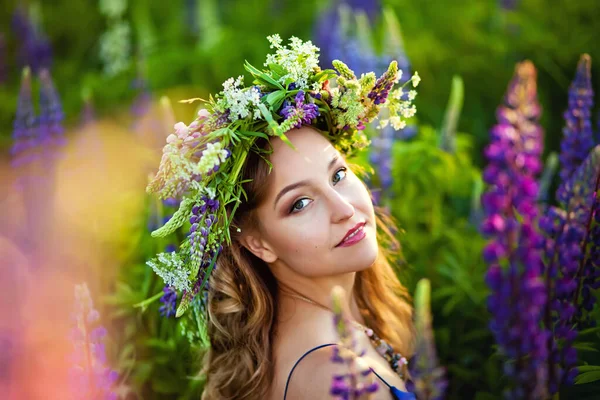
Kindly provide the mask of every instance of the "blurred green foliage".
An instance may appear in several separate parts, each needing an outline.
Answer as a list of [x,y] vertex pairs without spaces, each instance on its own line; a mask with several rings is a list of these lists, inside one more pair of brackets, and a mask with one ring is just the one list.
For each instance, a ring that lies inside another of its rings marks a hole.
[[[481,149],[507,82],[512,74],[514,63],[528,57],[539,70],[540,99],[545,111],[541,122],[547,127],[548,149],[557,149],[562,127],[562,114],[567,104],[566,92],[580,53],[588,52],[593,59],[600,60],[600,43],[595,22],[600,21],[600,8],[596,0],[554,1],[550,7],[543,0],[519,0],[514,11],[502,10],[499,0],[465,0],[459,4],[452,0],[424,1],[389,0],[380,2],[395,9],[401,24],[408,58],[423,78],[417,101],[420,121],[434,125],[441,121],[445,107],[444,93],[448,93],[454,73],[462,76],[465,82],[465,103],[459,130],[475,135],[475,149]],[[196,92],[215,91],[226,78],[239,75],[244,59],[257,63],[268,50],[266,35],[277,32],[283,37],[294,35],[307,38],[311,36],[315,22],[332,1],[216,0],[175,0],[168,3],[154,0],[129,0],[126,18],[132,25],[134,53],[143,60],[144,69],[151,88],[159,94],[174,86],[188,86]],[[111,78],[104,76],[98,55],[100,35],[106,30],[106,19],[99,13],[98,2],[74,2],[56,0],[51,3],[39,2],[43,30],[52,42],[54,55],[53,76],[62,94],[68,120],[75,120],[82,105],[81,92],[85,87],[91,91],[96,105],[106,116],[128,105],[134,94],[130,84],[136,73],[136,63],[126,72]],[[0,92],[0,143],[7,143],[15,110],[19,72],[14,64],[18,41],[10,30],[11,15],[17,4],[36,3],[31,1],[6,0],[0,12],[0,30],[7,36],[10,79]],[[600,69],[593,65],[596,87]],[[482,160],[477,152],[475,162],[481,166]]]

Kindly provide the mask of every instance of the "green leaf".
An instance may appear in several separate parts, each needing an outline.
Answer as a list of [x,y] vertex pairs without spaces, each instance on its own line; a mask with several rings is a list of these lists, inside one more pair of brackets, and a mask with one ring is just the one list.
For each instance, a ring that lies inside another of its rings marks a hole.
[[278,109],[277,104],[283,102],[284,99],[286,95],[286,91],[284,90],[279,90],[273,92],[266,96],[266,99],[267,103],[273,107],[273,109]]
[[594,370],[596,371],[585,372],[578,375],[575,379],[575,384],[584,384],[594,382],[600,380],[600,370]]
[[261,138],[268,139],[268,135],[262,132],[244,131],[240,131],[239,130],[240,134],[248,136],[261,137]]
[[591,342],[578,342],[573,345],[574,348],[578,350],[589,351],[593,352],[597,352],[600,350],[594,346],[598,346],[595,343]]
[[600,366],[590,365],[585,365],[583,366],[578,366],[577,369],[580,373],[587,372],[596,371],[600,371]]
[[594,328],[590,328],[580,331],[578,334],[579,337],[588,334],[593,333],[600,332],[600,327],[592,327]]
[[269,69],[281,77],[282,77],[288,74],[288,72],[285,68],[278,64],[270,63],[272,64],[268,64]]
[[244,68],[249,72],[257,79],[262,82],[257,83],[262,83],[268,86],[273,86],[279,89],[284,89],[284,87],[278,82],[268,75],[262,72],[253,66],[247,61],[245,61]]

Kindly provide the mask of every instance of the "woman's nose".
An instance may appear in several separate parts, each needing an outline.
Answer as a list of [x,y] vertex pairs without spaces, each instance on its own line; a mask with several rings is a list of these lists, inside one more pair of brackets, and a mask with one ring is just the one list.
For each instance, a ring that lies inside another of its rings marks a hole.
[[337,222],[352,218],[355,212],[355,208],[354,207],[347,197],[344,196],[335,190],[331,189],[329,197],[330,205],[332,212],[332,222]]

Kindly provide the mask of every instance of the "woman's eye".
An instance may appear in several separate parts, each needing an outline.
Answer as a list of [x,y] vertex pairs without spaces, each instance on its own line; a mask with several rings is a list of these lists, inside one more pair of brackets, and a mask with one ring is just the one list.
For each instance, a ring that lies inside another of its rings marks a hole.
[[304,198],[306,199],[301,199],[295,202],[292,207],[290,211],[290,213],[296,212],[303,209],[309,203],[304,203],[302,202],[307,202],[311,199]]
[[[346,177],[346,168],[342,168],[336,172],[333,179],[334,184],[336,184],[340,181]],[[338,176],[342,175],[341,176],[341,177]],[[340,178],[335,178],[338,177]]]

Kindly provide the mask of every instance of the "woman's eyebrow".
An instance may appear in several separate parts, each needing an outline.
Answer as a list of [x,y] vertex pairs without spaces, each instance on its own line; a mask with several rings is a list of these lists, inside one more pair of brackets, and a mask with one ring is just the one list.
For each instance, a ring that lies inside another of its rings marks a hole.
[[[274,202],[273,206],[274,210],[276,206],[281,197],[286,194],[286,193],[299,187],[305,186],[309,184],[309,180],[303,180],[289,185],[282,189],[277,195]],[[328,165],[328,170],[331,170],[335,164],[339,159],[339,155],[335,154],[330,161]]]

